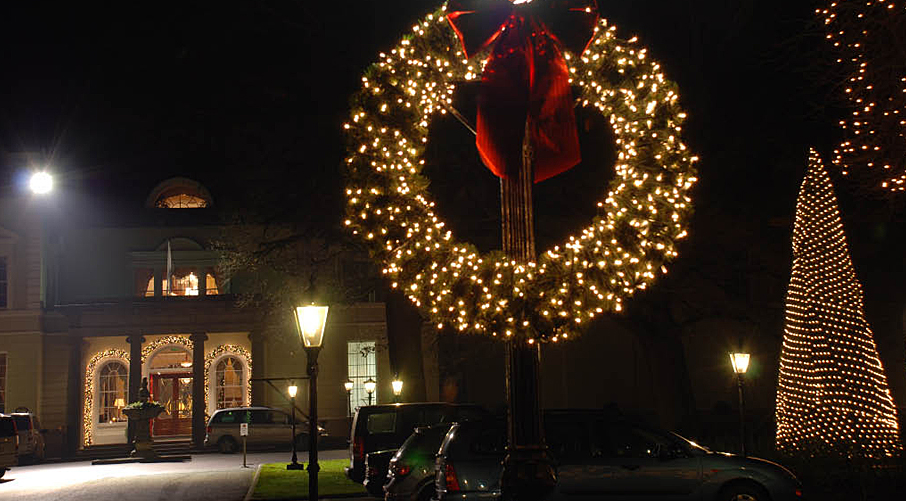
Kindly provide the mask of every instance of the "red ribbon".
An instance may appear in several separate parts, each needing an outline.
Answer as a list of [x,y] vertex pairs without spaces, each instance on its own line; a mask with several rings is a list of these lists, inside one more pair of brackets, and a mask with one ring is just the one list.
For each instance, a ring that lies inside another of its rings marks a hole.
[[513,4],[510,0],[448,0],[447,18],[460,40],[467,58],[494,44],[483,73],[478,99],[477,133],[476,144],[483,162],[495,175],[506,178],[516,173],[522,163],[522,146],[527,120],[535,153],[535,183],[566,171],[581,161],[578,137],[566,63],[560,47],[580,56],[593,38],[598,16],[596,0],[535,0],[528,3]]

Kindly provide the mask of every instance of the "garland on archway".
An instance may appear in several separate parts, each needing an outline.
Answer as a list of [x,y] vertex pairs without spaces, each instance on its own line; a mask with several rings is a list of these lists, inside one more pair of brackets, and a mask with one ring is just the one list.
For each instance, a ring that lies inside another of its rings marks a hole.
[[346,160],[347,227],[367,244],[395,288],[400,288],[440,327],[449,323],[460,331],[528,341],[556,341],[578,335],[589,320],[607,311],[620,311],[626,298],[648,287],[677,255],[677,241],[684,237],[692,209],[690,191],[696,181],[695,158],[681,141],[681,126],[686,116],[678,104],[677,86],[665,78],[660,67],[635,40],[620,41],[604,19],[597,24],[592,42],[580,57],[564,52],[572,86],[582,89],[576,104],[594,108],[610,120],[618,149],[615,177],[597,203],[597,215],[580,234],[541,254],[535,262],[514,262],[499,252],[481,254],[472,243],[458,241],[437,213],[422,172],[429,124],[434,115],[452,112],[454,88],[458,83],[481,79],[484,62],[466,57],[453,30],[447,22],[445,7],[427,16],[389,53],[383,53],[362,78],[363,88],[354,96],[350,122],[345,124],[351,151]]
[[[92,425],[93,421],[92,411],[93,409],[93,386],[94,376],[98,363],[106,359],[113,359],[124,362],[128,369],[130,359],[129,355],[126,351],[119,349],[109,349],[96,354],[91,358],[86,366],[84,389],[85,398],[85,402],[83,410],[83,422],[84,446],[90,446],[93,441]],[[130,373],[129,377],[133,377]]]
[[[213,363],[216,359],[223,355],[236,355],[243,358],[246,364],[249,376],[252,374],[252,357],[250,351],[240,345],[226,344],[219,346],[210,352],[205,358],[205,363],[204,368],[206,409],[207,407],[207,389],[209,388],[210,370]],[[246,380],[246,392],[247,404],[251,406],[252,390],[252,386],[248,380]],[[215,407],[216,405],[216,395],[215,397]]]

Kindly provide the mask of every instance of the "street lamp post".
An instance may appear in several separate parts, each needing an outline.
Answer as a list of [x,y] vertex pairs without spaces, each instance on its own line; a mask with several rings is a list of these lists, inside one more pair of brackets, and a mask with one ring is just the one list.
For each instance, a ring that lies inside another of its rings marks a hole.
[[744,407],[744,396],[743,392],[744,376],[747,370],[749,364],[750,354],[746,353],[730,353],[729,355],[734,372],[736,373],[739,399],[740,427],[740,448],[742,456],[746,456],[746,451]]
[[344,383],[344,387],[347,393],[347,403],[348,417],[352,417],[351,393],[355,383],[351,380],[347,379],[348,380]]
[[368,377],[370,378],[364,382],[364,386],[365,390],[368,395],[368,406],[372,405],[373,395],[376,389],[376,381],[372,378]]
[[298,389],[296,385],[295,384],[288,386],[288,392],[291,401],[292,437],[292,454],[291,463],[286,466],[286,470],[303,470],[304,466],[297,461],[296,429],[295,408],[295,398]]
[[318,440],[319,430],[317,422],[317,376],[318,372],[317,359],[322,344],[328,310],[327,306],[312,306],[296,307],[294,317],[299,335],[307,352],[308,360],[308,372],[310,387],[309,394],[310,398],[309,439],[309,500],[314,501],[318,500],[318,472],[320,468],[318,462]]
[[400,400],[401,393],[403,388],[403,381],[399,379],[398,373],[397,375],[391,383],[392,390],[394,395],[394,401],[398,403]]

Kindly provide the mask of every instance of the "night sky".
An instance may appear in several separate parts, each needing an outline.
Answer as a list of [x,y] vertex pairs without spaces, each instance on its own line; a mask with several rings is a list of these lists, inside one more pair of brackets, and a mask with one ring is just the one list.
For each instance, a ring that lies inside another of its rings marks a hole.
[[[415,21],[441,3],[421,0],[356,1],[348,2],[256,1],[234,2],[125,2],[111,7],[107,2],[4,2],[0,15],[0,151],[39,153],[56,174],[59,191],[98,193],[124,207],[139,208],[151,188],[160,181],[178,175],[196,179],[210,189],[219,208],[246,208],[263,197],[292,208],[301,217],[318,217],[329,225],[340,222],[341,165],[344,149],[341,125],[348,113],[348,98],[358,87],[362,73],[381,51],[389,50]],[[735,231],[751,248],[788,239],[796,195],[806,166],[808,147],[814,145],[827,155],[836,137],[837,108],[830,83],[818,71],[830,56],[824,49],[813,12],[821,1],[743,0],[600,0],[600,10],[626,39],[636,35],[679,85],[681,101],[689,114],[686,141],[702,159],[689,244],[702,256],[710,244]],[[495,228],[497,183],[480,164],[467,132],[439,122],[432,133],[428,159],[456,154],[460,170],[428,166],[441,214],[451,218],[451,227]],[[577,169],[538,187],[539,249],[586,223],[611,171],[607,164]],[[887,248],[895,231],[864,222],[867,202],[848,195],[847,181],[833,172],[845,213],[857,219],[856,228]],[[24,172],[7,159],[0,169],[0,192],[19,190]],[[586,158],[608,158],[606,127],[584,140]],[[775,258],[788,270],[790,255],[787,243]],[[546,228],[545,217],[561,221],[575,214],[571,222]],[[776,229],[768,238],[760,232],[763,228]],[[464,190],[473,200],[461,203]],[[482,247],[495,245],[493,235]]]

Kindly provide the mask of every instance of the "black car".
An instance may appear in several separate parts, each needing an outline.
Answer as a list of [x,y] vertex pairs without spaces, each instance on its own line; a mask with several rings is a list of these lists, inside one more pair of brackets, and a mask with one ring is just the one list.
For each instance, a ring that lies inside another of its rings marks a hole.
[[403,444],[390,461],[387,481],[384,486],[385,501],[429,501],[435,496],[434,473],[435,458],[444,438],[453,423],[444,423],[428,427],[417,428]]
[[[558,410],[544,412],[545,437],[558,475],[557,487],[547,500],[578,500],[601,499],[640,500],[792,501],[802,498],[802,486],[789,470],[769,461],[710,451],[676,434],[660,430],[637,421],[603,411],[587,410]],[[435,467],[435,485],[438,501],[454,500],[460,501],[497,499],[500,495],[501,464],[506,452],[505,425],[500,421],[455,423],[446,436],[437,456]]]
[[353,421],[350,439],[350,465],[344,469],[347,477],[358,483],[363,483],[365,479],[365,463],[366,455],[372,452],[398,449],[401,445],[417,427],[441,423],[484,418],[490,414],[480,406],[472,404],[426,403],[401,403],[364,406],[357,409]]

